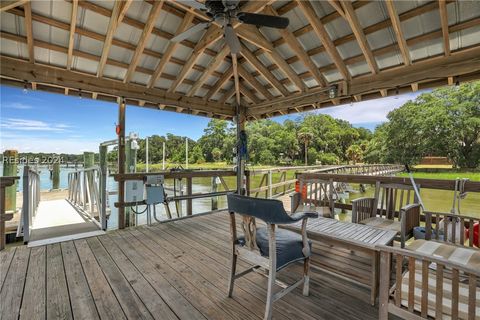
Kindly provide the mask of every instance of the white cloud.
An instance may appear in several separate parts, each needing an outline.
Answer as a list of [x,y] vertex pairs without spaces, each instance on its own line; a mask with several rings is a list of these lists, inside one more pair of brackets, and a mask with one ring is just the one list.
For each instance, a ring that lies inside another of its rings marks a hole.
[[88,139],[73,139],[69,138],[65,139],[43,138],[25,137],[14,137],[16,138],[1,139],[0,144],[0,149],[3,153],[4,150],[11,149],[17,150],[20,152],[33,152],[56,153],[60,153],[79,154],[86,151],[98,152],[99,145],[102,141],[101,137],[97,140]]
[[26,131],[55,131],[53,132],[65,131],[65,129],[70,127],[68,125],[60,123],[56,124],[57,123],[48,123],[43,121],[26,119],[12,118],[7,118],[0,123],[0,128],[5,129],[11,130]]
[[414,100],[419,94],[424,93],[419,91],[414,93],[363,101],[328,108],[317,111],[318,113],[327,114],[335,118],[345,120],[353,124],[372,123],[379,123],[387,121],[387,116],[389,112],[401,106],[410,100]]
[[25,110],[29,109],[33,109],[33,106],[22,103],[16,102],[12,102],[14,103],[9,103],[1,106],[3,107],[13,109]]

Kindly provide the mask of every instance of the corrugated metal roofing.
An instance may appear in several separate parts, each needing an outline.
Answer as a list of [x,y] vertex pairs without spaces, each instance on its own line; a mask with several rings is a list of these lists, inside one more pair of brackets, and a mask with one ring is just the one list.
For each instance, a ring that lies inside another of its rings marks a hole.
[[[65,68],[67,64],[67,53],[72,4],[68,1],[32,1],[33,27],[33,38],[42,45],[35,45],[35,61],[40,63]],[[435,56],[442,55],[444,51],[439,11],[434,2],[427,1],[395,1],[394,5],[400,17],[402,31],[408,43],[409,56],[413,62]],[[72,70],[96,75],[104,47],[104,38],[108,30],[113,1],[89,0],[80,4],[75,23],[80,30],[75,34],[73,48],[79,54],[74,54],[72,60]],[[353,3],[360,25],[369,32],[365,35],[372,51],[381,49],[382,53],[374,56],[380,70],[403,65],[403,57],[397,45],[397,38],[390,22],[385,3],[377,0],[366,3]],[[123,81],[143,31],[137,27],[138,23],[146,24],[152,5],[146,1],[137,0],[132,2],[126,13],[128,20],[120,23],[114,33],[115,45],[111,45],[108,55],[110,62],[104,66],[104,76]],[[174,10],[164,5],[154,23],[156,31],[147,39],[144,52],[136,65],[143,72],[134,72],[130,82],[147,85],[159,62],[159,58],[168,48],[170,35],[175,35],[182,21],[183,8],[179,7]],[[316,52],[310,58],[319,68],[328,82],[344,80],[328,52],[320,49],[323,45],[316,34],[311,28],[301,8],[288,1],[276,1],[271,6],[291,20],[287,32],[299,35],[297,39],[302,50]],[[320,22],[328,18],[324,25],[331,41],[342,43],[335,48],[343,60],[353,59],[345,65],[352,77],[369,74],[371,71],[356,40],[344,42],[344,37],[350,37],[352,33],[351,24],[338,14],[331,20],[336,10],[326,1],[310,1]],[[449,28],[456,28],[449,33],[450,49],[456,51],[478,45],[480,41],[480,25],[470,20],[480,18],[480,1],[455,1],[447,4]],[[1,13],[0,25],[2,33],[0,53],[5,56],[29,60],[23,9],[19,7]],[[189,46],[178,44],[172,56],[176,63],[168,62],[163,69],[162,76],[155,81],[155,87],[169,90],[173,78],[181,72],[184,63],[198,54]],[[185,93],[190,91],[192,81],[197,81],[201,76],[199,69],[208,67],[214,56],[225,44],[224,39],[208,44],[208,50],[195,59],[195,68],[186,73],[186,81],[176,88],[176,92]],[[302,58],[297,56],[288,43],[283,43],[274,47],[282,59],[290,61],[290,66],[308,88],[316,88],[319,84],[312,76]],[[272,59],[271,54],[257,54],[258,60],[267,67],[278,80],[288,78],[288,73]],[[276,97],[282,93],[268,82],[266,78],[240,55],[240,62],[248,72],[255,73],[257,80]],[[268,41],[277,43],[282,34],[276,29],[261,27],[260,31]],[[196,90],[196,95],[204,97],[220,78],[211,74],[203,84],[207,87]],[[228,56],[215,71],[221,74],[232,66]],[[206,30],[189,36],[188,41],[193,45],[205,36]],[[293,79],[283,81],[287,92],[299,91]],[[255,39],[243,42],[250,51],[255,52],[259,48],[252,43]],[[265,98],[245,80],[243,86],[253,90],[260,101]],[[225,81],[222,91],[234,85],[232,81]],[[385,21],[388,27],[378,28],[377,24]],[[211,99],[218,100],[223,94],[217,93]],[[418,11],[423,6],[428,9]],[[417,10],[420,14],[411,14]],[[285,10],[284,5],[290,6]]]

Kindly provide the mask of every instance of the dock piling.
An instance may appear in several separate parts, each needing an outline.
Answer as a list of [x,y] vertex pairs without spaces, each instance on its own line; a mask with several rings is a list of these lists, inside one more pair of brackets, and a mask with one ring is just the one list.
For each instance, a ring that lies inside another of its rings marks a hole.
[[[3,177],[10,176],[17,176],[17,165],[19,160],[18,155],[18,150],[5,150],[3,154]],[[5,188],[5,204],[4,208],[6,212],[11,211],[16,211],[16,203],[17,181],[12,185]]]

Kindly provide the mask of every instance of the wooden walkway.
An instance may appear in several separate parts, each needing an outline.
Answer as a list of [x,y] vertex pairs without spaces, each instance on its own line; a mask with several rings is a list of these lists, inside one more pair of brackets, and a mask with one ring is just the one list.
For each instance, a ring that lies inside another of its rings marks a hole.
[[[14,247],[0,252],[0,318],[4,320],[11,319],[171,319],[259,319],[263,317],[266,295],[267,279],[261,275],[252,273],[237,280],[233,299],[226,296],[230,255],[228,218],[226,212],[221,212],[148,227],[139,227],[112,232],[100,236],[31,248],[24,246]],[[274,305],[274,319],[376,319],[379,311],[369,305],[369,290],[313,268],[310,297],[303,297],[300,288],[287,295]],[[302,265],[294,265],[280,273],[279,279],[291,284],[302,272]],[[314,245],[316,265],[330,255]],[[346,260],[345,254],[340,254],[336,260]],[[240,261],[240,270],[248,266]],[[353,265],[348,259],[345,265]]]

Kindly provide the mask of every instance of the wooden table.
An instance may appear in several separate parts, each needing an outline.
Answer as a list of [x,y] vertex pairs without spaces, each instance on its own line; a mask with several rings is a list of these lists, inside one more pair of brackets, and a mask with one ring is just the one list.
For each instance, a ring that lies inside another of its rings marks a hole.
[[[376,248],[377,245],[391,245],[397,233],[391,230],[385,230],[365,225],[357,224],[335,220],[330,218],[320,217],[308,220],[307,228],[307,232],[309,239],[326,242],[349,249],[353,249],[363,251],[369,253],[372,257],[371,288],[371,304],[375,306],[375,301],[378,294],[379,274],[379,252]],[[284,228],[299,232],[301,229],[301,221],[295,224],[281,226]]]

